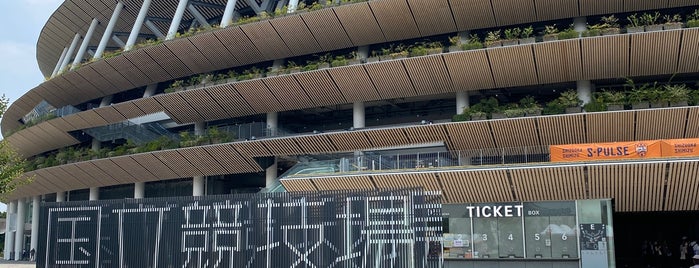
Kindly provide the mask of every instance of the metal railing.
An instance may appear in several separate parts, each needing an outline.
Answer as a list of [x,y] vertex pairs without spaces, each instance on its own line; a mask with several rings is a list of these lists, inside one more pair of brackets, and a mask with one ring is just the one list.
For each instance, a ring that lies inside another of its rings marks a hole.
[[337,155],[328,160],[304,162],[299,163],[283,174],[280,178],[295,177],[307,177],[359,173],[366,173],[397,170],[415,170],[456,167],[506,165],[513,164],[550,162],[549,148],[545,145],[536,147],[494,148],[442,152],[433,152],[398,154],[383,154],[368,152],[357,155],[350,154],[342,155]]

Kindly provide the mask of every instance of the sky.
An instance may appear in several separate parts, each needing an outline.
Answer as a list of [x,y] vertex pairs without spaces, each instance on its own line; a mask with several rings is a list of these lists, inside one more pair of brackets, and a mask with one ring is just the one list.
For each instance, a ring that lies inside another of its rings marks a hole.
[[[43,82],[44,78],[39,69],[36,59],[36,45],[40,32],[51,15],[64,0],[0,0],[0,25],[5,25],[0,28],[0,95],[4,94],[12,102],[31,89]],[[0,211],[6,211],[6,206],[0,202]]]

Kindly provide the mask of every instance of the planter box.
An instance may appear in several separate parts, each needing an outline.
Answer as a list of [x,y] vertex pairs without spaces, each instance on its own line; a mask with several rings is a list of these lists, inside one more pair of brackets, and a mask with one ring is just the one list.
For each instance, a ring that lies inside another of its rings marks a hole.
[[536,39],[534,37],[531,37],[527,38],[519,39],[519,44],[531,44],[536,42]]
[[519,44],[519,40],[505,40],[503,41],[502,42],[502,46],[510,46],[517,45]]
[[552,35],[544,35],[543,37],[543,41],[546,42],[553,41],[557,41],[558,39],[558,35],[556,34]]
[[366,59],[366,63],[371,63],[380,61],[380,58],[378,57],[370,57]]
[[620,104],[608,104],[607,107],[607,111],[622,111],[624,110],[624,106]]
[[672,23],[668,24],[664,24],[663,26],[664,30],[672,30],[681,29],[682,27],[682,23]]
[[650,107],[653,108],[664,108],[668,107],[668,102],[660,101],[662,102],[654,102],[650,103]]
[[301,68],[299,67],[296,67],[288,69],[288,73],[291,74],[297,73],[301,72]]
[[348,65],[352,65],[361,64],[361,60],[359,59],[351,59],[349,60],[348,61]]
[[448,49],[449,52],[456,52],[463,51],[460,46],[450,46]]
[[633,103],[632,105],[632,109],[646,109],[650,108],[650,106],[649,102],[641,102],[637,103]]
[[627,27],[626,31],[628,32],[626,33],[639,33],[644,32],[644,27]]
[[536,110],[538,111],[527,112],[526,111],[525,116],[541,116],[542,114],[542,110]]
[[488,48],[497,47],[501,47],[502,45],[502,41],[497,41],[490,43],[486,45]]
[[392,56],[389,58],[394,59],[405,59],[409,56],[403,55],[399,55],[401,56]]
[[487,119],[486,115],[474,116],[473,114],[471,117],[472,122],[473,121],[487,120]]
[[443,48],[430,48],[432,49],[427,49],[427,54],[430,55],[440,54],[443,53]]
[[621,33],[621,29],[617,28],[606,28],[601,30],[600,33],[602,36],[609,35],[614,35],[619,34]]
[[680,101],[682,102],[670,103],[670,107],[683,107],[688,106],[688,102],[686,101]]
[[582,107],[569,107],[565,109],[565,113],[568,114],[582,113]]
[[663,30],[663,25],[648,25],[650,26],[645,26],[645,30],[646,32],[661,31]]
[[318,69],[325,69],[330,68],[330,64],[328,63],[319,63],[318,65]]
[[492,119],[503,119],[508,118],[502,113],[492,113],[491,116]]

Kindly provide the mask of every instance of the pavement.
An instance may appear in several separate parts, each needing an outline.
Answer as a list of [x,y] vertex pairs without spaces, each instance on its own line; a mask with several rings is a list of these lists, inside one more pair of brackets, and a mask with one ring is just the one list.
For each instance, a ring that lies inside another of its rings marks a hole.
[[23,261],[10,261],[0,260],[0,268],[35,268],[36,266],[37,265],[33,262]]

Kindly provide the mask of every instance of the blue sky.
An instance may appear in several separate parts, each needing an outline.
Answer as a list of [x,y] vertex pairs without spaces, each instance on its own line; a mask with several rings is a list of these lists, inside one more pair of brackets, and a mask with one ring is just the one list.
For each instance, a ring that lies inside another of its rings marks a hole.
[[[6,95],[12,102],[31,89],[43,82],[44,78],[39,69],[36,59],[36,43],[41,30],[52,13],[56,10],[63,0],[0,0],[0,25],[4,25],[0,29],[0,94]],[[6,211],[6,206],[0,203],[0,211]]]

